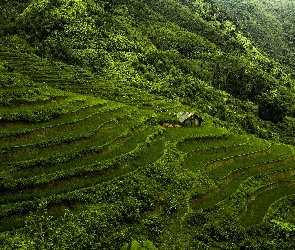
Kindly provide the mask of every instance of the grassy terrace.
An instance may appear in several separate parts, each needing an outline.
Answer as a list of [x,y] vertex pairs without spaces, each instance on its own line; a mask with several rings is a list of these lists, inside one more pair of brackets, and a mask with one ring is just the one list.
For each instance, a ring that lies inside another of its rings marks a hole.
[[[194,209],[203,209],[215,206],[226,207],[241,219],[244,225],[250,225],[254,223],[260,223],[267,212],[270,205],[281,197],[292,193],[293,187],[292,181],[294,174],[294,151],[292,147],[282,144],[270,144],[266,141],[250,138],[242,143],[238,143],[233,148],[228,135],[222,142],[220,139],[216,140],[203,141],[202,144],[219,144],[219,147],[215,146],[204,151],[196,149],[197,143],[190,140],[183,145],[187,153],[185,161],[185,165],[192,170],[204,172],[204,175],[216,185],[206,192],[193,195],[191,206]],[[246,182],[251,183],[253,190],[253,194],[249,191],[241,197],[241,192],[240,187]],[[256,180],[261,175],[268,176],[268,181],[262,184]],[[271,199],[267,201],[259,200],[268,197],[264,192],[273,194]],[[258,213],[255,212],[263,202],[264,205]],[[288,186],[291,190],[284,192]],[[202,145],[207,149],[208,145]],[[239,142],[236,138],[234,142]],[[232,205],[232,200],[236,201]],[[241,204],[244,204],[241,209]]]
[[[215,149],[211,152],[204,154],[199,151],[194,151],[188,154],[186,158],[186,166],[190,169],[194,171],[199,169],[203,169],[209,173],[215,169],[221,168],[222,169],[233,162],[240,161],[245,161],[243,160],[248,157],[250,153],[252,155],[249,157],[255,157],[255,154],[259,154],[263,151],[268,150],[269,146],[268,142],[264,142],[260,144],[255,140],[251,140],[245,144],[242,141],[235,146],[237,147],[232,147],[226,148],[227,143],[231,144],[230,140],[225,140],[224,145],[220,147],[221,151]],[[197,161],[198,165],[195,164]]]
[[[94,112],[93,108],[98,106],[102,106],[106,104],[104,100],[102,104],[96,101],[93,105],[88,102],[85,103],[85,100],[80,97],[81,99],[75,102],[70,103],[70,105],[67,105],[66,109],[62,110],[62,113],[58,114],[55,119],[51,119],[45,122],[40,123],[31,124],[26,121],[7,121],[1,123],[1,132],[0,137],[1,139],[7,137],[12,136],[17,136],[27,134],[34,131],[34,130],[47,129],[57,125],[61,125],[74,123],[80,120],[85,118]],[[16,112],[17,114],[21,112]]]
[[35,209],[36,199],[42,199],[56,194],[68,192],[94,185],[103,181],[109,181],[118,176],[129,173],[146,164],[151,163],[161,156],[159,147],[163,149],[163,139],[158,138],[163,131],[162,127],[149,125],[147,121],[150,112],[136,110],[134,107],[115,105],[111,102],[93,109],[91,114],[87,116],[81,112],[75,121],[67,122],[53,122],[45,127],[43,123],[28,132],[13,139],[13,136],[1,137],[5,142],[4,150],[1,154],[3,161],[1,165],[1,194],[0,201],[2,205],[2,219],[7,221],[7,216],[15,216],[15,214],[21,214],[26,211],[31,211]]
[[[13,136],[6,137],[2,137],[0,140],[3,142],[2,146],[7,148],[14,148],[14,150],[21,150],[21,148],[30,147],[45,147],[60,143],[63,141],[68,142],[72,141],[76,139],[80,139],[90,137],[96,132],[103,123],[110,122],[108,123],[115,122],[116,117],[116,113],[123,111],[121,107],[115,106],[113,110],[109,106],[104,112],[104,108],[100,109],[94,113],[93,112],[84,119],[81,117],[74,122],[68,123],[59,124],[55,126],[50,126],[40,127],[25,134],[19,135],[18,139],[22,140],[22,146],[16,140],[12,140]],[[92,111],[97,110],[93,106]],[[84,110],[83,115],[88,111]],[[73,114],[78,118],[78,114]],[[108,120],[109,116],[113,119]]]
[[[0,127],[1,158],[0,175],[1,230],[13,229],[24,225],[24,221],[29,211],[37,211],[40,200],[54,201],[59,194],[63,198],[65,194],[85,189],[103,182],[110,181],[135,171],[145,165],[154,163],[164,153],[164,139],[162,135],[164,129],[160,126],[150,124],[148,120],[153,116],[153,112],[116,102],[86,95],[82,95],[49,87],[62,82],[67,86],[72,86],[74,82],[72,77],[77,73],[70,67],[66,69],[45,63],[36,58],[21,54],[19,58],[4,52],[0,54],[7,59],[5,63],[13,63],[13,67],[19,72],[23,72],[26,76],[12,72],[8,72],[2,68],[3,78],[2,85],[6,87],[0,93],[1,118]],[[57,211],[64,206],[62,202],[57,205],[53,205]],[[28,99],[26,92],[32,95],[36,94],[36,98]],[[20,70],[30,65],[31,70]],[[10,78],[16,79],[13,83],[9,83]],[[42,81],[41,86],[33,81]],[[62,72],[66,76],[60,76]],[[78,81],[82,80],[80,75]]]
[[[0,96],[0,231],[22,227],[29,212],[38,213],[42,204],[53,213],[61,215],[64,208],[79,209],[102,195],[100,190],[105,183],[113,183],[159,165],[158,174],[165,175],[161,171],[162,165],[176,164],[177,169],[181,167],[185,173],[198,178],[184,195],[184,205],[181,209],[185,215],[200,209],[208,209],[219,206],[225,208],[246,226],[256,223],[260,223],[267,214],[272,204],[283,197],[293,194],[295,190],[295,165],[294,148],[284,144],[273,143],[247,135],[239,135],[213,125],[211,117],[206,116],[204,125],[200,127],[164,128],[158,124],[161,119],[181,110],[189,110],[186,106],[129,86],[100,81],[90,73],[74,67],[47,61],[31,55],[19,53],[0,47],[0,73],[2,74]],[[173,162],[168,156],[171,149],[178,158]],[[157,204],[154,209],[161,212],[162,204]],[[8,65],[15,70],[8,71],[3,65]]]
[[264,218],[268,212],[271,205],[277,201],[279,197],[286,197],[294,194],[295,190],[295,181],[280,181],[282,182],[272,183],[265,187],[258,190],[250,196],[246,206],[240,215],[240,218],[243,225],[248,226],[252,225],[254,223],[261,223]]
[[[3,162],[7,161],[11,163],[15,161],[28,160],[35,158],[34,154],[38,157],[50,157],[50,152],[60,151],[66,148],[77,148],[79,145],[87,143],[89,146],[91,141],[99,140],[99,134],[103,134],[108,129],[116,126],[119,122],[117,118],[128,119],[128,115],[119,117],[118,113],[120,112],[124,114],[121,109],[116,110],[105,112],[102,114],[98,114],[91,116],[91,117],[70,125],[57,126],[45,131],[37,131],[40,133],[30,134],[30,138],[26,138],[27,140],[31,139],[35,143],[24,144],[20,146],[15,146],[13,147],[7,146],[11,153],[2,154],[7,159]],[[28,151],[32,151],[30,155],[26,155]],[[23,144],[24,138],[21,138]]]

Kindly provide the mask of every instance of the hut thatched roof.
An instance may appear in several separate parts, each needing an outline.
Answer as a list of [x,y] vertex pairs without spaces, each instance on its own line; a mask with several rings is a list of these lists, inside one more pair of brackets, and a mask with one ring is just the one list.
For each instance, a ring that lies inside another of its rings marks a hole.
[[189,118],[194,115],[194,113],[184,112],[178,112],[177,115],[178,120],[182,123],[183,122]]

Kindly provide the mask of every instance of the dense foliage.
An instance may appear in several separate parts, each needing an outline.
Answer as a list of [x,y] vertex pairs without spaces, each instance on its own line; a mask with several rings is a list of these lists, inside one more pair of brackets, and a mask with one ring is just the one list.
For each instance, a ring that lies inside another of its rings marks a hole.
[[[204,111],[223,119],[233,121],[243,127],[243,122],[236,118],[233,112],[244,113],[244,101],[251,101],[253,106],[245,111],[266,120],[274,122],[282,122],[285,115],[293,115],[293,82],[278,63],[262,55],[253,45],[239,30],[230,16],[220,11],[214,3],[209,1],[125,1],[123,5],[120,1],[63,1],[32,1],[26,4],[19,4],[12,8],[20,13],[4,28],[9,35],[5,40],[6,43],[54,60],[60,60],[66,63],[88,67],[92,72],[109,79],[130,85],[148,89],[153,93],[167,96],[189,104],[194,103]],[[261,104],[262,97],[275,90],[278,96],[274,101],[275,105],[281,105],[279,100],[284,99],[288,104],[283,111],[281,116],[274,119],[253,111],[257,105],[268,113],[269,106]],[[218,90],[225,90],[233,96],[228,99],[228,105],[223,104],[224,94]],[[237,102],[234,98],[242,100],[241,104],[237,106]],[[7,4],[3,11],[11,7]],[[213,85],[214,89],[208,87]],[[231,105],[235,106],[234,110]]]
[[227,9],[236,20],[245,32],[244,32],[255,44],[269,55],[277,60],[287,66],[288,70],[294,74],[294,53],[295,49],[294,44],[294,18],[295,2],[292,0],[277,0],[255,1],[245,0],[241,1],[221,0],[214,1],[224,8]]
[[[280,0],[281,7],[263,2],[196,0],[30,0],[14,1],[2,0],[0,9],[0,45],[0,245],[7,249],[252,249],[294,249],[294,243],[294,175],[294,147],[280,142],[294,144],[295,122],[294,81],[286,68],[292,66],[292,12],[293,4]],[[205,118],[205,126],[193,128],[180,128],[175,114],[181,110],[198,113]],[[288,18],[282,27],[282,19],[286,14]],[[163,129],[162,123],[168,124],[171,128]],[[268,27],[269,20],[276,24]],[[249,134],[269,140],[259,139]]]

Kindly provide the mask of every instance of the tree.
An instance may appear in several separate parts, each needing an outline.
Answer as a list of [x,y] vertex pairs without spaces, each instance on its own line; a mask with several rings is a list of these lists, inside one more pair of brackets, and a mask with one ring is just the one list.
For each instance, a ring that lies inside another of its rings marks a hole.
[[258,110],[259,116],[261,119],[270,121],[274,123],[282,122],[283,118],[287,115],[288,110],[287,106],[288,106],[286,98],[279,93],[278,90],[273,90],[268,93],[266,92],[261,95],[259,99],[259,105]]

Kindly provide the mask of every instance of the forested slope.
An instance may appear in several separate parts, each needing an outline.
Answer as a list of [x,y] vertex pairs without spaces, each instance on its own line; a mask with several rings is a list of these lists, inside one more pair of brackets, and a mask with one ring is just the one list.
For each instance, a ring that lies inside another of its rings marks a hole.
[[233,1],[215,0],[215,2],[226,9],[240,25],[243,30],[245,35],[251,39],[254,43],[256,45],[263,50],[270,56],[287,66],[288,70],[294,74],[294,54],[295,50],[294,43],[294,29],[295,31],[294,21],[295,1],[291,0],[273,0],[259,1],[253,0]]
[[[279,64],[260,53],[235,25],[232,17],[218,9],[212,1],[156,1],[119,1],[35,1],[16,3],[9,1],[2,8],[6,16],[11,12],[10,22],[3,23],[3,31],[6,35],[3,42],[8,46],[73,65],[78,65],[91,71],[104,81],[108,80],[126,85],[147,89],[152,93],[174,99],[190,105],[196,106],[201,110],[237,126],[250,133],[254,133],[265,138],[280,138],[288,142],[292,135],[281,132],[286,127],[293,127],[289,119],[284,119],[285,116],[294,116],[293,94],[294,83]],[[283,122],[279,127],[263,121]]]
[[[0,245],[7,249],[227,249],[294,249],[295,160],[294,145],[294,81],[277,61],[269,57],[245,36],[234,16],[222,10],[211,0],[128,0],[124,1],[114,0],[24,0],[1,2],[0,35]],[[199,127],[180,127],[176,115],[179,111],[194,112],[206,121]]]

